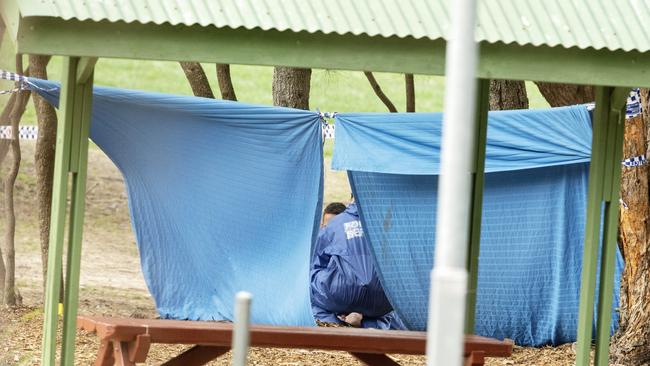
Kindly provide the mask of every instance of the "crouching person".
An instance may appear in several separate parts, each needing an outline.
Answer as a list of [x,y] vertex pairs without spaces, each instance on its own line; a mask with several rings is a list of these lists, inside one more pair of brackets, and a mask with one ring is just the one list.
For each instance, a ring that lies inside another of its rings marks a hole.
[[393,311],[392,307],[384,292],[375,269],[374,259],[366,242],[355,202],[353,202],[340,214],[331,219],[328,224],[321,229],[313,251],[310,274],[311,278],[311,298],[314,315],[319,325],[348,325],[356,327],[383,329],[405,329]]

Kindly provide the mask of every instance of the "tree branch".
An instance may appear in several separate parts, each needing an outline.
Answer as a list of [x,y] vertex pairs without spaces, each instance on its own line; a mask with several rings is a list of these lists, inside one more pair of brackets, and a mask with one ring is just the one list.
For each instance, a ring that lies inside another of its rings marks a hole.
[[[35,108],[38,126],[38,133],[34,156],[34,162],[36,177],[36,197],[38,216],[42,266],[43,288],[45,288],[47,273],[47,266],[49,247],[50,222],[53,182],[56,136],[57,116],[54,108],[37,93],[33,93],[33,103]],[[33,77],[48,80],[47,66],[52,57],[41,55],[29,55],[29,72]],[[63,302],[64,286],[61,286],[59,294],[59,302]],[[63,284],[63,274],[61,274],[61,283]]]
[[415,112],[415,95],[414,74],[405,74],[406,99],[406,112]]
[[216,64],[217,77],[219,86],[221,93],[222,99],[226,100],[237,101],[237,98],[235,92],[234,87],[232,83],[229,64]]
[[179,62],[189,82],[194,95],[200,97],[210,98],[214,99],[214,95],[210,86],[209,82],[201,65],[197,62]]
[[375,93],[388,109],[390,112],[395,113],[398,111],[391,101],[381,89],[372,72],[367,72],[367,71],[363,73],[367,78],[372,88]]
[[595,92],[593,86],[587,86],[570,84],[539,82],[535,82],[540,92],[551,106],[552,107],[556,107],[594,102],[595,98]]
[[[12,137],[10,144],[13,158],[11,167],[4,183],[4,196],[6,217],[5,230],[5,243],[4,254],[5,258],[4,299],[4,305],[14,306],[20,303],[21,299],[15,284],[15,239],[16,219],[14,207],[14,191],[15,183],[20,167],[21,157],[19,131],[19,123],[29,99],[31,92],[26,89],[17,93],[18,95],[10,117],[12,129]],[[16,70],[23,70],[22,54],[16,54]]]

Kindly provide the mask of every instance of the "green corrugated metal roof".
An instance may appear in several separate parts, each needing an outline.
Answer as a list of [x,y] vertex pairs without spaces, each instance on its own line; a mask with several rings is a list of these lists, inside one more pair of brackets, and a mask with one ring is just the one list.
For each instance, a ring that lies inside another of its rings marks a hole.
[[[315,32],[392,37],[407,37],[437,39],[444,38],[448,23],[447,0],[207,0],[17,0],[22,17],[40,16],[99,21],[103,20],[160,24],[164,23],[253,29]],[[477,41],[539,45],[602,49],[647,52],[650,48],[650,0],[478,0],[479,14],[477,29]]]

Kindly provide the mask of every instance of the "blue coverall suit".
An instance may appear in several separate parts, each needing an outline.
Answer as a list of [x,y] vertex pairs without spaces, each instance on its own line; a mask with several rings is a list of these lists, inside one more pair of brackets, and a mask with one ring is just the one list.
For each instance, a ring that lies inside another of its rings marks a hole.
[[321,229],[313,251],[310,274],[312,310],[316,319],[324,322],[341,323],[336,315],[357,312],[363,315],[362,328],[403,329],[402,323],[397,319],[380,283],[375,267],[374,259],[364,235],[356,205],[352,202],[344,212],[331,219],[327,226]]

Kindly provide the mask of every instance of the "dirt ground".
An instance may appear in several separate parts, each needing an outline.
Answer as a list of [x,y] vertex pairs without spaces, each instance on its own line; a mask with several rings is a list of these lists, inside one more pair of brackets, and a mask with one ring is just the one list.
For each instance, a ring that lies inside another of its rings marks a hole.
[[[128,206],[121,175],[107,157],[96,148],[91,148],[89,159],[88,190],[81,273],[80,314],[148,318],[156,318],[154,304],[147,290],[139,264],[138,253],[129,220]],[[34,142],[26,141],[22,143],[23,162],[17,185],[17,228],[16,239],[17,281],[24,305],[14,309],[6,308],[0,310],[0,365],[38,365],[40,356],[42,316],[42,296],[41,263],[35,205],[35,180],[33,162]],[[324,351],[260,349],[253,349],[250,356],[250,365],[354,365],[359,363],[345,353]],[[573,365],[574,359],[571,344],[559,347],[538,349],[516,347],[513,356],[508,359],[489,359],[487,365]],[[345,199],[350,196],[345,173],[334,173],[326,170],[326,202]],[[96,338],[91,334],[79,333],[77,338],[76,365],[91,365],[99,345]],[[155,365],[184,349],[180,346],[153,345],[146,365]],[[424,357],[393,355],[402,365],[424,365]],[[229,356],[225,356],[209,365],[229,365]]]

